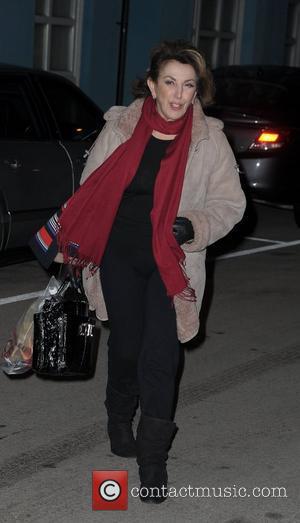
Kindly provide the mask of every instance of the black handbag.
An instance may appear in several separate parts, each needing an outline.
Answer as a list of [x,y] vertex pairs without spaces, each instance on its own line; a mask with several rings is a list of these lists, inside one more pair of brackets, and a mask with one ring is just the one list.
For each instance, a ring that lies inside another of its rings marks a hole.
[[84,292],[80,278],[75,278],[73,274],[69,273],[64,280],[58,292],[45,301],[41,311],[34,315],[34,326],[33,347],[32,370],[38,374],[49,377],[74,377],[85,378],[92,377],[95,370],[100,334],[99,322],[89,308],[87,299]]

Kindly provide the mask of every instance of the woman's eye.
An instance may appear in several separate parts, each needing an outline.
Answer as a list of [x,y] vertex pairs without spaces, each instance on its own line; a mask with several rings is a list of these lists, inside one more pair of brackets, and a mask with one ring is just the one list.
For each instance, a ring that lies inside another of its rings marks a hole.
[[168,85],[170,85],[174,83],[172,80],[165,80],[165,84]]
[[195,88],[195,85],[193,83],[189,83],[185,85],[189,88]]

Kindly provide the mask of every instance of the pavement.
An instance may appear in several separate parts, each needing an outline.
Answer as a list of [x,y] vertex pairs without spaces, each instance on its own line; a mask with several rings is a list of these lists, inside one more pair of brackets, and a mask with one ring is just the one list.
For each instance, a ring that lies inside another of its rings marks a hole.
[[[289,213],[263,209],[259,227],[252,236],[261,240],[245,240],[238,250],[249,250],[279,242],[294,242],[281,248],[211,261],[208,265],[208,281],[200,340],[182,347],[182,375],[175,421],[179,429],[169,454],[168,466],[170,495],[164,503],[156,506],[143,503],[135,496],[139,481],[135,459],[119,458],[111,454],[106,433],[106,417],[103,403],[107,360],[106,354],[107,328],[102,329],[96,372],[93,379],[85,381],[55,381],[42,379],[32,375],[24,379],[11,379],[0,373],[1,411],[0,436],[0,522],[80,523],[102,521],[146,522],[255,523],[300,523],[300,465],[299,372],[300,360],[299,301],[300,291],[299,266],[300,256],[299,233]],[[128,470],[128,510],[92,510],[92,474],[94,470]],[[39,291],[49,279],[35,261],[0,268],[1,299],[16,295]],[[4,302],[0,308],[0,341],[3,345],[18,316],[31,301]]]

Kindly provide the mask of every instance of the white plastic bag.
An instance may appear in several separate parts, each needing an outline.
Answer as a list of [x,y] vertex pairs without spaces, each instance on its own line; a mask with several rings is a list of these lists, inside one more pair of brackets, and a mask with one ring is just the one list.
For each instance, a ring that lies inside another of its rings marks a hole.
[[62,283],[53,276],[50,279],[48,284],[42,295],[35,300],[22,315],[18,321],[16,326],[12,333],[3,350],[0,367],[2,371],[9,375],[14,374],[22,374],[31,369],[32,362],[33,340],[33,318],[34,314],[40,311],[46,298],[57,292]]

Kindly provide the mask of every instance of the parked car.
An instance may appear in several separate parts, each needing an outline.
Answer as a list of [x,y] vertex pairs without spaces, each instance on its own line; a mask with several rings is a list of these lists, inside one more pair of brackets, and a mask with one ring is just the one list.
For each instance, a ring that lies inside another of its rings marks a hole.
[[103,113],[78,87],[61,76],[37,70],[6,65],[0,65],[0,253],[10,248],[26,246],[30,238],[39,228],[74,191],[78,184],[84,164],[85,151],[89,149],[104,124]]
[[268,66],[253,65],[249,66],[230,66],[218,68],[214,71],[216,90],[215,104],[207,109],[207,114],[220,118],[224,123],[224,130],[233,149],[241,171],[241,175],[252,196],[257,200],[281,204],[293,205],[297,222],[300,227],[300,166],[299,162],[300,140],[300,68],[283,66]]

